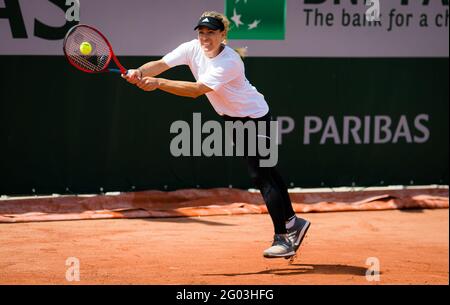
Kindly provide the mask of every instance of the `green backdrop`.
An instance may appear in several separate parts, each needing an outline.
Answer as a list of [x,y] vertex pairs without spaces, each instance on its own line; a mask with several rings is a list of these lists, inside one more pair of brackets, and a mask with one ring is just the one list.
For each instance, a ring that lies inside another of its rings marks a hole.
[[[192,121],[192,112],[201,112],[203,121],[218,118],[204,96],[195,100],[171,95],[161,92],[145,93],[130,85],[114,74],[90,75],[75,70],[61,56],[0,56],[1,75],[0,84],[0,195],[67,193],[87,193],[103,191],[125,191],[149,189],[169,190],[194,187],[251,187],[244,162],[238,158],[212,157],[172,157],[169,150],[170,141],[174,136],[169,133],[170,124],[177,120]],[[356,185],[363,186],[403,184],[448,184],[448,123],[449,81],[448,58],[246,58],[247,78],[266,96],[274,116],[288,116],[295,120],[295,129],[283,137],[280,153],[279,167],[289,186],[308,187]],[[311,137],[311,144],[305,146],[303,137],[305,116],[321,117],[325,126],[328,116],[333,116],[340,127],[343,116],[367,116],[386,115],[391,116],[394,126],[402,114],[406,116],[414,134],[413,120],[418,114],[428,114],[429,120],[423,123],[429,131],[429,140],[424,143],[406,143],[403,137],[397,143],[375,144],[334,144],[331,140],[320,146],[320,133]],[[164,78],[192,80],[192,76],[186,67],[177,67],[165,73]],[[122,57],[121,62],[128,67],[135,67],[154,58],[142,57]]]

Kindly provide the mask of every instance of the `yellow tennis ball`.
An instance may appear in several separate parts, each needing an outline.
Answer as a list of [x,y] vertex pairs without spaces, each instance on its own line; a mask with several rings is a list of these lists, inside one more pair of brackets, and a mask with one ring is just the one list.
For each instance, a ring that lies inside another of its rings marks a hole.
[[84,55],[89,55],[92,51],[92,47],[90,43],[88,42],[82,42],[80,46],[80,52]]

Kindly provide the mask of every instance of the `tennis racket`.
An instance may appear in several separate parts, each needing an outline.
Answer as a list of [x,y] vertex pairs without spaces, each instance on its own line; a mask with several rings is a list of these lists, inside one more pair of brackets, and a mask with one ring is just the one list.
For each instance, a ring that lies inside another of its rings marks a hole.
[[[70,28],[65,37],[63,49],[66,57],[71,65],[84,72],[91,73],[95,73],[110,72],[122,74],[127,74],[127,69],[122,66],[114,53],[111,45],[105,36],[98,30],[91,26],[80,24]],[[111,60],[115,63],[116,68],[109,67],[112,63]]]

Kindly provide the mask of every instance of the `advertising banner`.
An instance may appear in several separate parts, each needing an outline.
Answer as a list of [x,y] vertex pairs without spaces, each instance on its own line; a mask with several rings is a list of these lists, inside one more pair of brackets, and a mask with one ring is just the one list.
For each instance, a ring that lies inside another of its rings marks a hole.
[[231,22],[230,45],[236,47],[248,47],[248,56],[301,57],[448,57],[449,36],[448,29],[449,17],[448,0],[234,0],[151,0],[7,0],[0,0],[0,55],[62,55],[62,39],[69,28],[78,22],[95,26],[108,36],[118,55],[162,56],[181,43],[195,38],[196,34],[193,29],[202,12],[213,10],[226,13]]

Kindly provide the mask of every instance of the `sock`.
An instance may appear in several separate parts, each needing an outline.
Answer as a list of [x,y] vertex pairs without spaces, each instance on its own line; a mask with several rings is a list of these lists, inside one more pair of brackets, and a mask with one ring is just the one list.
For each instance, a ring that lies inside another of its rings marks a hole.
[[291,219],[290,217],[286,223],[286,229],[290,229],[294,226],[296,218],[295,214],[293,217],[292,215]]

